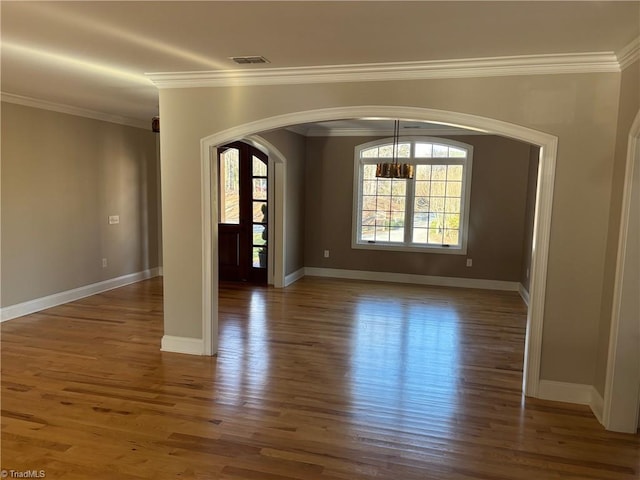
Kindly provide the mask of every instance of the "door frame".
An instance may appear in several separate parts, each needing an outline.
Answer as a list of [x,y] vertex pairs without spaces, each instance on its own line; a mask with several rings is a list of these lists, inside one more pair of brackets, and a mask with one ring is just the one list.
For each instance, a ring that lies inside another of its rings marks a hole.
[[286,158],[279,149],[259,135],[255,134],[244,137],[242,141],[249,144],[262,151],[267,155],[269,160],[268,221],[269,243],[273,247],[268,249],[269,254],[268,265],[268,283],[276,288],[282,288],[286,286],[285,271],[285,245],[286,203],[285,199],[286,193],[285,183],[286,179]]
[[541,356],[549,245],[558,140],[556,136],[511,123],[477,115],[419,107],[397,106],[377,106],[365,105],[311,110],[274,116],[240,125],[213,134],[201,139],[203,239],[202,243],[203,273],[203,315],[204,355],[215,355],[218,345],[217,280],[217,252],[212,249],[217,239],[217,228],[212,228],[217,222],[217,208],[211,208],[217,200],[217,175],[211,167],[213,159],[217,159],[217,146],[264,131],[311,122],[358,118],[395,119],[433,122],[451,126],[455,126],[492,134],[496,134],[523,141],[540,147],[540,152],[534,220],[532,259],[529,308],[527,318],[523,380],[523,392],[529,396],[537,397],[539,392]]
[[640,112],[639,110],[630,129],[628,141],[621,213],[612,311],[603,408],[603,423],[606,429],[636,434],[640,405],[640,347],[637,342],[640,326],[637,318],[622,312],[638,309],[638,305],[631,306],[631,302],[637,302],[637,296],[623,295],[629,280],[625,278],[625,274],[630,265],[627,246],[631,236],[629,229],[631,215],[638,215],[640,208],[631,202],[633,190],[640,187],[632,183],[640,168]]

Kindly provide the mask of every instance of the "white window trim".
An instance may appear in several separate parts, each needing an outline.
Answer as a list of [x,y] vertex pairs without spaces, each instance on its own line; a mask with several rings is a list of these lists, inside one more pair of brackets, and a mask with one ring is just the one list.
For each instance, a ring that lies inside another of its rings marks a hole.
[[[367,159],[360,158],[361,151],[379,145],[393,143],[393,138],[380,139],[358,145],[354,149],[354,169],[352,215],[352,249],[429,253],[463,255],[467,255],[469,225],[473,158],[473,146],[468,144],[440,137],[416,136],[400,137],[400,143],[409,142],[423,142],[440,144],[464,149],[468,152],[465,161],[465,179],[463,183],[463,191],[461,205],[461,242],[460,247],[449,247],[429,245],[420,246],[389,242],[383,243],[364,243],[359,241],[360,233],[360,217],[362,197],[361,165],[372,162]],[[417,158],[406,159],[415,164],[432,163],[431,160],[446,162],[448,160],[458,162],[462,159],[449,157],[449,158]],[[408,189],[410,193],[407,197],[413,199],[414,181],[409,181]],[[407,206],[407,215],[413,215],[413,200]],[[379,163],[379,158],[374,160]],[[401,161],[405,161],[404,157]]]

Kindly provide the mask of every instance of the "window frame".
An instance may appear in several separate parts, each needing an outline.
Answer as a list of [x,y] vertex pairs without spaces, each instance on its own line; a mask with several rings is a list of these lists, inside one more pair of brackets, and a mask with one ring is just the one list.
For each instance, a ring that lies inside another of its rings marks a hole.
[[[410,142],[410,157],[402,157],[399,161],[403,163],[410,163],[414,165],[443,165],[460,164],[464,165],[460,211],[460,246],[425,245],[415,244],[410,241],[413,230],[413,220],[415,196],[415,179],[407,180],[404,235],[405,240],[401,242],[375,242],[361,240],[362,196],[364,165],[379,163],[390,158],[377,157],[361,158],[361,152],[373,147],[393,144],[393,138],[384,138],[354,146],[354,169],[352,215],[352,249],[359,249],[463,255],[467,255],[472,176],[473,150],[472,145],[440,137],[420,136],[402,136],[399,143],[405,143]],[[437,144],[465,150],[467,154],[466,158],[458,157],[435,157],[415,158],[415,143],[426,143]]]

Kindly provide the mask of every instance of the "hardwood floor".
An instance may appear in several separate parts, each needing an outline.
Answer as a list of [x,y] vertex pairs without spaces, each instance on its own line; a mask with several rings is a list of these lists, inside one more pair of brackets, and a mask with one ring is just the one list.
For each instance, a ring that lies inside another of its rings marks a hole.
[[220,290],[220,350],[217,359],[159,352],[162,333],[162,283],[158,277],[2,324],[2,469],[19,471],[44,469],[47,479],[240,479],[273,480],[302,479],[442,479],[531,480],[560,479],[637,480],[640,476],[640,436],[606,433],[587,407],[521,398],[525,311],[521,298],[514,293],[305,278],[284,290],[226,284]]

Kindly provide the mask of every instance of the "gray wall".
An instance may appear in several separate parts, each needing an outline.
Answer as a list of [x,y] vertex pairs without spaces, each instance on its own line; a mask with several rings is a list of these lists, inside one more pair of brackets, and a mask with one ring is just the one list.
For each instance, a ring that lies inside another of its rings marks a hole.
[[[306,204],[305,266],[312,267],[388,272],[512,281],[519,281],[523,256],[530,145],[497,136],[470,135],[449,137],[453,140],[474,145],[469,230],[467,255],[403,252],[355,249],[351,248],[354,162],[354,147],[372,141],[371,137],[311,137],[307,139]],[[466,258],[473,258],[473,267],[466,267]],[[330,250],[330,258],[323,258],[324,249]]]
[[[2,307],[12,305],[158,266],[158,164],[155,135],[147,130],[2,102],[1,255]],[[120,215],[120,224],[108,225],[108,215]],[[108,268],[102,268],[102,258],[108,258]]]

